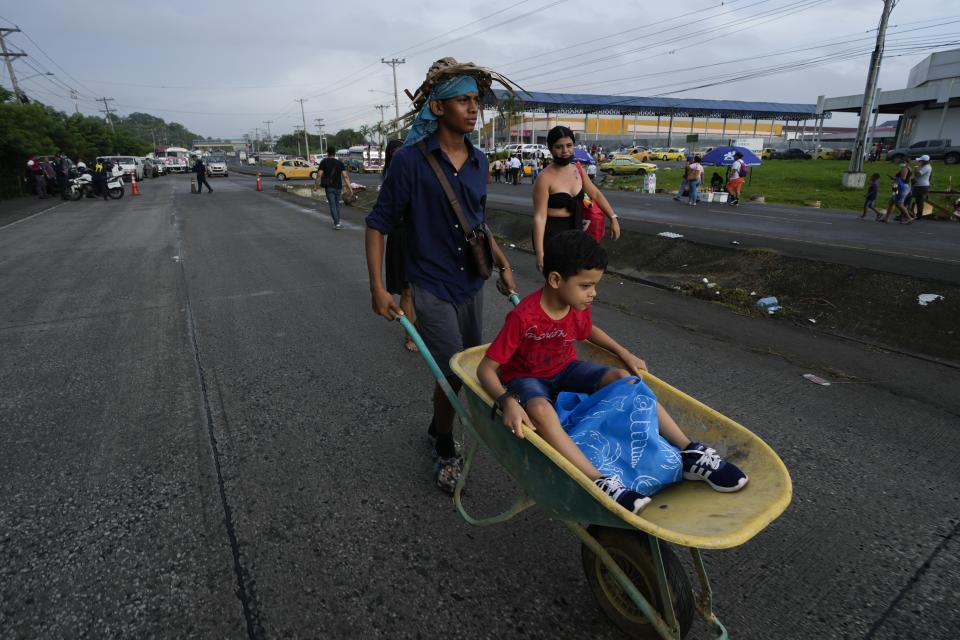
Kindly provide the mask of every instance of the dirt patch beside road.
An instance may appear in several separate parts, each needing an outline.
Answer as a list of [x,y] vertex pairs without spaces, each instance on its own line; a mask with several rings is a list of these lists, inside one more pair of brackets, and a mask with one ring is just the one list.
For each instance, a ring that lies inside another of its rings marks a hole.
[[[605,242],[610,255],[610,271],[631,279],[647,281],[726,306],[741,314],[770,315],[755,304],[760,297],[776,296],[782,309],[770,317],[772,321],[788,321],[802,324],[814,330],[832,332],[894,349],[917,353],[941,360],[960,363],[960,286],[859,268],[795,258],[762,249],[743,250],[702,245],[685,240],[656,237],[625,231],[619,242]],[[521,249],[531,251],[531,217],[502,212],[489,211],[490,227],[498,234]],[[919,294],[938,294],[944,297],[923,307],[917,302]]]

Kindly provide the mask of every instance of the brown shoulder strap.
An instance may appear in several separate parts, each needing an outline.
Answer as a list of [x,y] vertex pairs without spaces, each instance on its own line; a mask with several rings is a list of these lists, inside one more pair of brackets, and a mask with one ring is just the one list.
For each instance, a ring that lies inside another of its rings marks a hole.
[[460,224],[461,230],[464,236],[469,236],[472,230],[464,215],[459,202],[454,193],[451,185],[435,156],[428,151],[426,146],[426,142],[422,140],[415,145],[425,158],[437,177],[445,194],[449,201]]

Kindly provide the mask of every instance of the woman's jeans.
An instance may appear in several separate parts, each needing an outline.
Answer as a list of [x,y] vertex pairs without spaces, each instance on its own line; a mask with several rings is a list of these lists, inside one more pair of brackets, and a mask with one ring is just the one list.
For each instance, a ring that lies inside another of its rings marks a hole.
[[701,183],[701,179],[696,179],[688,181],[689,193],[689,203],[694,204],[698,201],[698,188]]

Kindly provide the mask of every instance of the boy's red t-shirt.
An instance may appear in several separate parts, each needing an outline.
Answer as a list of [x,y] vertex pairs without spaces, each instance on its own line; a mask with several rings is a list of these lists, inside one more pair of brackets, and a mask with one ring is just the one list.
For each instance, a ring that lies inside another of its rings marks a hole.
[[576,359],[575,341],[588,339],[592,328],[592,320],[589,306],[583,312],[571,307],[564,318],[556,320],[547,315],[540,304],[542,289],[525,297],[506,317],[504,325],[486,352],[486,356],[501,365],[500,376],[503,383],[522,377],[548,378],[554,376]]

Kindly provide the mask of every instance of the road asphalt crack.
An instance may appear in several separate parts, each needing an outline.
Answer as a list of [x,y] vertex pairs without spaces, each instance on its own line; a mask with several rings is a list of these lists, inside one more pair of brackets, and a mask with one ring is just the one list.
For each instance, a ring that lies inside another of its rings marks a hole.
[[237,584],[235,593],[241,603],[246,624],[248,637],[252,640],[259,640],[266,637],[261,621],[249,571],[243,565],[240,550],[240,545],[234,521],[232,508],[226,491],[221,460],[221,454],[214,427],[214,421],[206,373],[204,368],[199,341],[199,330],[193,310],[189,292],[188,280],[185,271],[182,246],[181,226],[178,219],[175,224],[175,233],[177,256],[181,258],[177,261],[184,291],[186,320],[199,383],[206,425],[214,464],[216,472],[218,489],[224,514],[224,523],[233,559],[233,568]]
[[910,591],[914,585],[918,584],[921,579],[930,568],[937,557],[957,534],[960,533],[960,521],[958,521],[933,550],[905,584],[864,636],[864,640],[870,640],[875,637],[878,632],[883,630],[883,625]]

